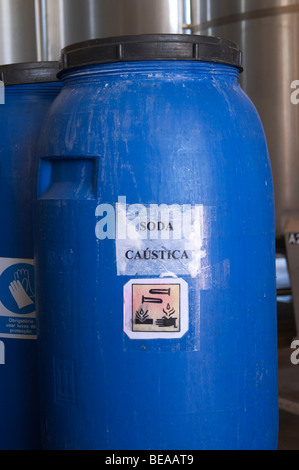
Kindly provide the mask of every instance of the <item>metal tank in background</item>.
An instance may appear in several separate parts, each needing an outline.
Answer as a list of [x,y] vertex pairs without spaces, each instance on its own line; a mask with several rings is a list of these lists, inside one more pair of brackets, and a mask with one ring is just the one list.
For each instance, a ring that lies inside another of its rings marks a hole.
[[0,0],[0,64],[8,64],[20,62],[34,61],[37,60],[37,48],[35,4],[35,0]]
[[31,61],[56,61],[59,57],[62,48],[73,43],[98,37],[106,37],[118,35],[157,33],[183,33],[183,25],[186,21],[186,14],[190,9],[190,0],[0,0],[0,64],[7,64]]
[[282,289],[279,280],[279,274],[277,270],[277,295],[292,294],[297,333],[299,337],[299,253],[298,249],[299,233],[299,105],[293,104],[291,98],[293,92],[298,99],[297,91],[291,87],[298,86],[299,72],[299,0],[227,0],[223,1],[213,0],[191,0],[190,24],[185,25],[185,30],[198,34],[206,34],[225,37],[237,42],[243,51],[244,72],[240,80],[242,86],[257,108],[264,126],[268,144],[274,181],[276,226],[277,266],[280,258],[287,258],[290,284]]
[[281,239],[284,235],[284,230],[287,219],[299,216],[299,106],[293,106],[290,99],[291,93],[291,82],[299,78],[299,0],[191,0],[191,25],[187,25],[194,34],[206,34],[224,37],[238,43],[243,52],[244,72],[241,78],[241,85],[257,107],[266,133],[271,161],[274,181],[276,212],[276,236]]
[[185,6],[190,1],[177,0],[61,0],[44,0],[41,4],[42,22],[47,28],[43,31],[44,43],[44,60],[55,60],[64,46],[77,42],[95,38],[133,34],[162,33],[182,33],[183,18]]

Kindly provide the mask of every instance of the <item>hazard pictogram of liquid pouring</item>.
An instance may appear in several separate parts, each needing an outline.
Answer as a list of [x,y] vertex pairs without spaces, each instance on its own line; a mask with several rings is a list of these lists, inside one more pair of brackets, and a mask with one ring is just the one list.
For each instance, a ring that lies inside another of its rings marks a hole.
[[[171,316],[175,313],[175,309],[171,307],[169,303],[168,303],[165,309],[163,309],[164,316],[156,320],[156,325],[161,328],[164,327],[172,327],[176,328],[176,322],[177,318]],[[148,294],[155,295],[162,295],[162,296],[166,295],[171,296],[171,288],[160,288],[158,289],[150,289]],[[163,299],[159,297],[147,297],[142,294],[142,304],[146,303],[159,304],[163,304]]]

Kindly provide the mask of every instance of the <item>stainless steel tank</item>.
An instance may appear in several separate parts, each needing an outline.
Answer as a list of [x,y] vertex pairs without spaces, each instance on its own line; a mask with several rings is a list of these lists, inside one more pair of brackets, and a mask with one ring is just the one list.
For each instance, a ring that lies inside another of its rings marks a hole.
[[31,62],[37,60],[37,46],[36,27],[35,4],[35,0],[0,0],[0,64],[7,64],[19,62]]
[[189,27],[192,33],[205,34],[224,37],[236,41],[243,51],[244,72],[241,78],[241,84],[256,106],[261,116],[267,137],[273,172],[276,208],[276,234],[278,238],[282,237],[286,220],[291,217],[299,215],[299,105],[293,105],[290,98],[292,93],[291,84],[294,80],[299,80],[299,0],[192,0],[192,23]]
[[55,60],[64,46],[77,42],[98,37],[153,33],[182,33],[183,15],[183,6],[186,1],[180,0],[45,0],[43,6],[44,10],[43,14],[46,18],[46,26],[47,56],[43,59]]
[[69,44],[99,37],[123,35],[154,33],[183,33],[184,12],[188,9],[190,0],[0,0],[0,64],[7,64],[16,62],[58,60],[62,48]]

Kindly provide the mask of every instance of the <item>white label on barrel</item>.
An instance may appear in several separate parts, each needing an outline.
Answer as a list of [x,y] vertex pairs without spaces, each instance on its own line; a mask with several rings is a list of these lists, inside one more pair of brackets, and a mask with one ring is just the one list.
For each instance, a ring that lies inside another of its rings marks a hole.
[[124,332],[132,339],[170,339],[181,338],[188,331],[189,325],[188,285],[184,280],[180,279],[160,278],[162,279],[138,279],[130,280],[124,287]]
[[0,337],[5,338],[13,338],[36,339],[36,321],[35,302],[34,279],[34,262],[32,259],[0,258]]
[[215,217],[213,208],[208,208],[201,205],[178,205],[154,204],[146,206],[139,204],[128,206],[124,204],[117,204],[116,209],[117,214],[116,223],[116,248],[117,274],[133,276],[139,275],[144,276],[152,275],[156,276],[167,275],[186,275],[195,278],[202,272],[202,261],[208,259],[209,243],[211,224]]

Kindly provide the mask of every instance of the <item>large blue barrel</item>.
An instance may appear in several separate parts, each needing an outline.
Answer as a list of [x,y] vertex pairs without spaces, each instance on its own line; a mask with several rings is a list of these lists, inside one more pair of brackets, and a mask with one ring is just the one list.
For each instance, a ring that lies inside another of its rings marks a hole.
[[1,89],[5,94],[1,94],[0,117],[0,208],[1,221],[0,240],[0,414],[0,450],[20,450],[39,449],[41,445],[40,432],[38,384],[34,272],[33,209],[38,163],[36,148],[43,120],[52,102],[62,87],[57,78],[58,63],[54,62],[24,63],[0,66]]
[[235,44],[222,39],[187,35],[146,35],[93,40],[69,46],[62,51],[60,76],[65,86],[49,111],[39,147],[40,165],[38,185],[36,236],[37,312],[42,408],[41,412],[43,447],[47,449],[163,450],[226,449],[276,449],[278,418],[276,337],[275,234],[272,176],[263,128],[256,110],[238,84],[241,61],[240,51]]

